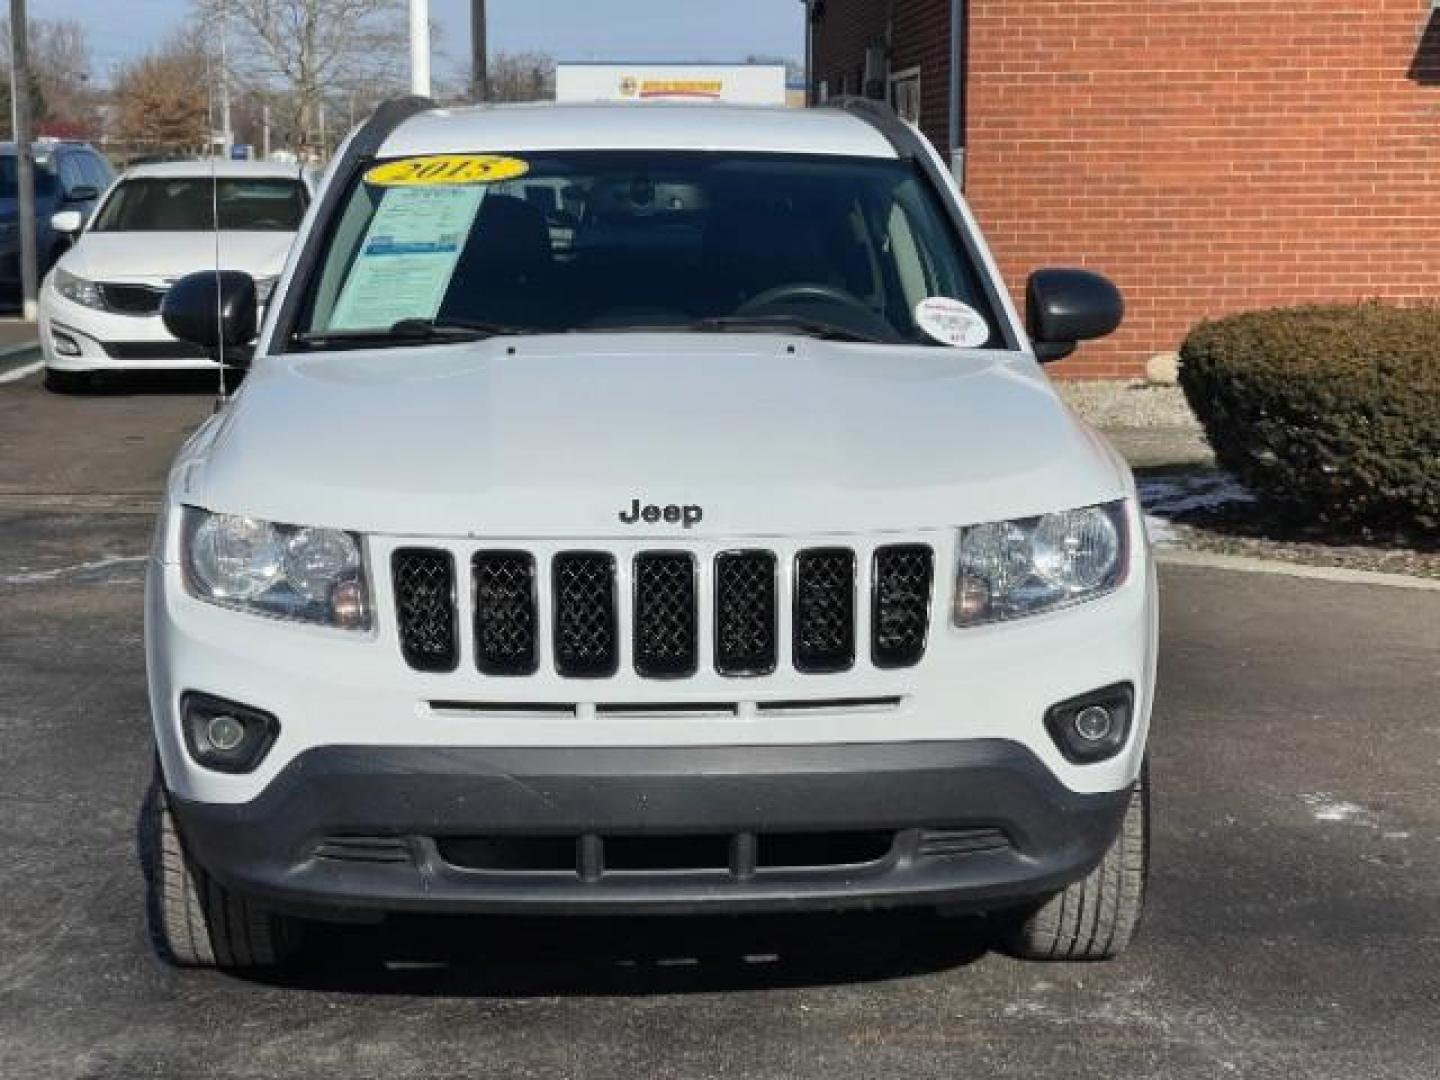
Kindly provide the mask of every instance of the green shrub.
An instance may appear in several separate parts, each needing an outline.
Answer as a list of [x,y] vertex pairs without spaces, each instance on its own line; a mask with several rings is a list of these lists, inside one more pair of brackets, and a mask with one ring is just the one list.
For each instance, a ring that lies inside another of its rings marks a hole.
[[1296,517],[1350,527],[1440,527],[1440,308],[1397,309],[1369,302],[1363,305],[1302,307],[1246,313],[1199,325],[1188,337],[1181,350],[1180,383],[1221,464],[1260,497]]

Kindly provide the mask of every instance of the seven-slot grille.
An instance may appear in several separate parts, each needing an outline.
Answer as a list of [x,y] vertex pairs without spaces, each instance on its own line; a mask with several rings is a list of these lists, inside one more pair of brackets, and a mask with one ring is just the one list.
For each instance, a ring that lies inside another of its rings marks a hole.
[[773,553],[766,551],[732,551],[719,554],[715,561],[715,667],[721,673],[727,675],[765,675],[774,671],[777,661],[777,560]]
[[[628,641],[635,671],[644,678],[684,678],[701,669],[699,622],[707,598],[713,631],[711,663],[719,674],[737,677],[766,676],[777,669],[782,613],[791,617],[791,661],[802,672],[840,672],[853,667],[857,650],[857,557],[848,547],[802,549],[793,559],[789,596],[782,599],[777,555],[769,550],[722,551],[713,557],[709,598],[700,596],[701,566],[690,552],[650,551],[637,553],[628,568],[633,589],[627,617],[632,624],[622,629],[616,557],[608,552],[576,551],[557,553],[549,563],[549,611],[541,608],[538,561],[529,551],[481,550],[471,557],[469,588],[476,668],[487,675],[524,676],[539,670],[542,641],[549,646],[555,671],[565,677],[604,678],[618,672],[622,644]],[[870,569],[869,654],[876,668],[897,668],[918,664],[926,648],[934,575],[934,552],[927,544],[907,543],[875,548]],[[453,671],[459,658],[457,586],[453,556],[441,549],[401,548],[392,555],[392,572],[402,653],[411,667],[425,671]]]
[[849,549],[827,548],[803,551],[797,556],[794,598],[794,624],[793,657],[796,670],[810,672],[834,672],[849,669],[854,662],[855,584],[855,556]]
[[933,552],[928,546],[917,544],[884,546],[875,552],[872,580],[872,617],[874,629],[872,636],[872,658],[877,667],[888,668],[908,666],[915,663],[923,653],[926,644],[933,575]]
[[695,572],[694,558],[687,553],[644,553],[636,556],[634,567],[634,613],[633,644],[635,669],[645,677],[683,677],[695,673],[698,653]]
[[394,579],[401,649],[409,665],[423,671],[448,671],[457,667],[458,649],[453,560],[447,552],[432,549],[404,548],[396,551],[392,558],[392,574]]
[[571,552],[557,555],[553,563],[554,621],[554,651],[557,670],[562,675],[576,677],[604,677],[615,674],[618,664],[618,633],[614,557],[607,553],[587,552]]
[[490,675],[526,675],[534,672],[538,663],[535,564],[530,553],[513,551],[486,551],[475,554],[473,560],[475,656],[478,669]]

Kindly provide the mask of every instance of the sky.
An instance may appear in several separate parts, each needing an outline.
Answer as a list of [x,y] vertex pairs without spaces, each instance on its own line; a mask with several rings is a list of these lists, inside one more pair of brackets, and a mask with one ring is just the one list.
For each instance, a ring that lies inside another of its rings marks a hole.
[[[488,0],[490,51],[543,51],[561,60],[740,60],[751,53],[801,58],[803,51],[803,6],[799,0]],[[147,50],[180,23],[190,8],[189,0],[30,0],[31,18],[72,19],[88,28],[97,81],[107,81],[115,65]],[[437,70],[468,65],[469,0],[430,0],[432,21],[436,26]]]

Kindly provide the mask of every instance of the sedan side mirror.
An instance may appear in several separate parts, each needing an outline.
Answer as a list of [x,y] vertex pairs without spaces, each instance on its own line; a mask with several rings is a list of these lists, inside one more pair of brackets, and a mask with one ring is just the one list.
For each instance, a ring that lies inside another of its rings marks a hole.
[[83,215],[77,210],[63,210],[53,214],[50,219],[51,229],[55,232],[72,238],[80,232],[84,223]]
[[212,271],[196,272],[181,278],[168,289],[161,304],[161,317],[168,331],[179,339],[220,353],[222,360],[243,365],[249,361],[240,351],[254,338],[257,327],[257,303],[255,281],[249,274],[237,271]]
[[1124,300],[1118,289],[1105,277],[1087,270],[1066,268],[1039,269],[1030,276],[1027,287],[1027,324],[1037,358],[1042,364],[1058,360],[1072,353],[1080,341],[1103,337],[1117,328],[1124,317]]

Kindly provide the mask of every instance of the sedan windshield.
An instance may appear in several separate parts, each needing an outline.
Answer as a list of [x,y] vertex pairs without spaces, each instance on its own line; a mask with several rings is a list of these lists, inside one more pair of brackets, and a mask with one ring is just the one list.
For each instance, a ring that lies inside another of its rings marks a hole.
[[296,232],[307,206],[306,188],[299,181],[283,178],[219,178],[216,182],[205,176],[181,177],[141,177],[129,179],[120,184],[97,215],[92,230],[97,232],[212,231],[216,226],[217,208],[219,229],[226,231]]
[[356,182],[339,217],[293,337],[303,347],[339,347],[461,339],[498,333],[779,330],[861,341],[937,344],[920,311],[946,304],[969,320],[964,345],[999,347],[1002,338],[976,268],[924,174],[911,162],[798,155],[630,151],[445,156],[380,164]]

